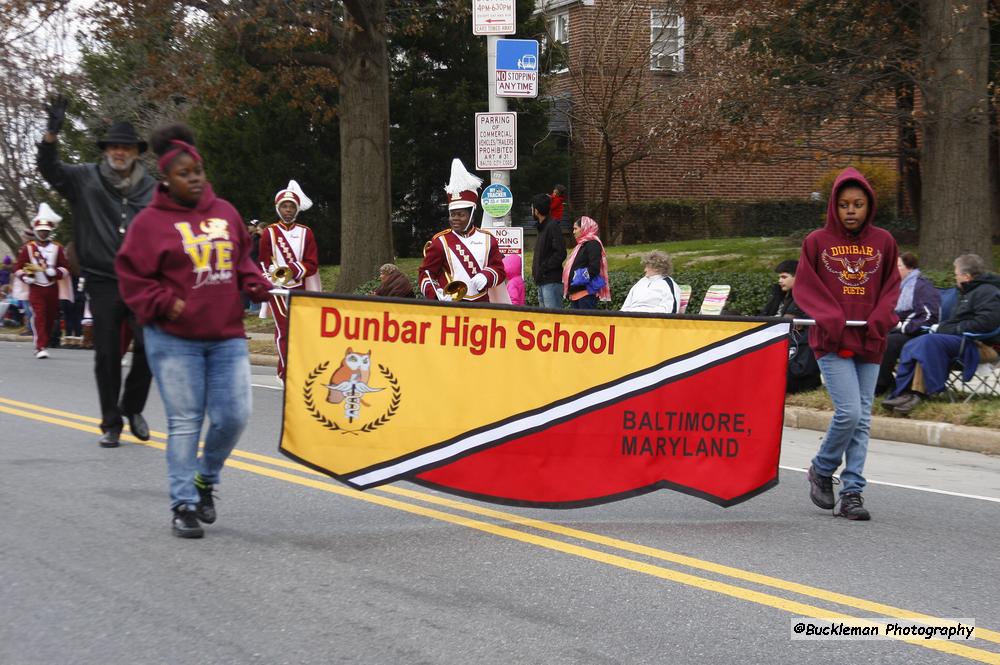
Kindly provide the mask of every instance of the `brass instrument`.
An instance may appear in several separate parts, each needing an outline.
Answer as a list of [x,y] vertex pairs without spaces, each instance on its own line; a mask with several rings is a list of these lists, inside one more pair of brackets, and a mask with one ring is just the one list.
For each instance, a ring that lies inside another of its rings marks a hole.
[[44,270],[40,265],[32,263],[28,263],[23,265],[22,270],[26,275],[32,276],[37,273],[43,272]]
[[277,286],[282,286],[292,279],[292,272],[290,268],[286,266],[271,266],[267,273],[268,279]]
[[446,295],[450,297],[454,301],[460,301],[464,299],[468,291],[468,287],[464,282],[456,280],[447,283],[443,290]]
[[448,282],[443,290],[437,286],[435,281],[428,271],[425,270],[424,273],[435,289],[438,295],[439,300],[462,301],[468,292],[468,285],[461,281],[455,280]]

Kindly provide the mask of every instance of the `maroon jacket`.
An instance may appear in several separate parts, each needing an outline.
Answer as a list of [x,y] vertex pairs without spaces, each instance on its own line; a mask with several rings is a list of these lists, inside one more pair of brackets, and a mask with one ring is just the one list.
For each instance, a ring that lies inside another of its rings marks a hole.
[[[901,279],[897,267],[898,250],[895,240],[887,231],[873,225],[876,203],[874,191],[861,173],[851,167],[843,171],[835,181],[828,205],[825,228],[810,233],[803,242],[794,288],[794,300],[818,324],[810,328],[809,343],[817,357],[842,351],[851,352],[864,362],[879,363],[885,350],[887,332],[899,321],[894,309],[898,297]],[[837,194],[847,185],[857,185],[869,193],[870,204],[866,221],[856,233],[849,233],[839,221],[837,210]],[[866,327],[845,327],[846,320],[867,320]]]
[[[155,323],[166,333],[188,339],[225,339],[244,336],[241,291],[246,291],[252,299],[259,302],[267,299],[270,286],[250,257],[250,239],[240,215],[230,203],[215,196],[207,183],[199,202],[193,210],[174,202],[161,187],[157,188],[150,205],[139,213],[129,227],[115,262],[121,295],[141,324]],[[166,318],[178,298],[186,303],[180,316],[172,322]]]

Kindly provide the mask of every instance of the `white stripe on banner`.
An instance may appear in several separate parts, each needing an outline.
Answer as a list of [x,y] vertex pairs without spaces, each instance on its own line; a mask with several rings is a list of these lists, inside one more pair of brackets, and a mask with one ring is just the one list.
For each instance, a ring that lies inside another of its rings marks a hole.
[[362,488],[391,481],[422,467],[438,463],[469,451],[579,413],[592,410],[614,401],[626,394],[637,393],[677,376],[686,374],[739,355],[750,349],[788,335],[791,321],[771,325],[729,342],[711,348],[679,361],[535,413],[508,421],[494,428],[457,439],[450,444],[378,469],[345,479],[352,485]]

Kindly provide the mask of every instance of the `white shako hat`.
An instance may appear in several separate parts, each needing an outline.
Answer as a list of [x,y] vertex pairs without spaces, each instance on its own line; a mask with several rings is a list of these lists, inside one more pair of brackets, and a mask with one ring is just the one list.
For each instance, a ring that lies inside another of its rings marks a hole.
[[290,180],[287,187],[279,191],[275,196],[275,208],[278,212],[278,206],[285,201],[291,201],[296,204],[297,209],[296,216],[300,212],[305,211],[311,208],[313,203],[304,193],[298,183],[294,180]]
[[52,231],[58,223],[62,221],[62,217],[57,214],[48,204],[44,202],[40,204],[38,212],[32,222],[32,227],[35,231],[42,230],[47,230]]
[[476,208],[478,203],[478,195],[477,191],[484,180],[467,171],[460,159],[455,158],[452,163],[450,179],[445,191],[448,195],[448,209],[465,208]]

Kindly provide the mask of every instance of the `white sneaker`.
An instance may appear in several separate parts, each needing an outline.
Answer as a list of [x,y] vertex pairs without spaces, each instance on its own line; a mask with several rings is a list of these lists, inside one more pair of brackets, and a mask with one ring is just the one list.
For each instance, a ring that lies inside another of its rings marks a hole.
[[49,353],[44,349],[38,351],[35,355],[36,359],[46,359],[50,357]]

